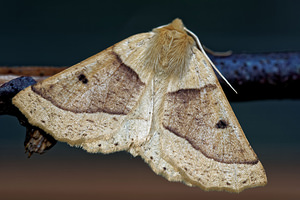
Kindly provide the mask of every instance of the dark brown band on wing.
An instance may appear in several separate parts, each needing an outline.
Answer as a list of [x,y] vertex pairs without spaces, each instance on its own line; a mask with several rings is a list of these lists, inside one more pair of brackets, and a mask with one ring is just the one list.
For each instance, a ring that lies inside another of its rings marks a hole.
[[184,89],[169,93],[166,96],[164,109],[163,122],[162,124],[164,128],[180,137],[184,138],[191,144],[194,149],[201,151],[201,153],[207,157],[219,162],[231,164],[235,163],[240,164],[256,164],[258,161],[257,157],[249,145],[247,141],[243,141],[244,138],[237,138],[231,125],[227,119],[219,119],[224,116],[221,114],[220,105],[218,105],[218,99],[214,99],[212,95],[217,86],[213,84],[209,84],[199,89]]
[[107,56],[104,61],[99,60],[95,65],[91,66],[93,69],[87,69],[77,70],[74,74],[70,73],[65,76],[54,84],[44,81],[32,86],[32,90],[36,93],[49,101],[54,105],[64,110],[76,113],[91,113],[102,112],[110,114],[125,115],[129,113],[136,104],[146,85],[140,79],[137,73],[124,63],[116,53],[111,48],[107,52]]

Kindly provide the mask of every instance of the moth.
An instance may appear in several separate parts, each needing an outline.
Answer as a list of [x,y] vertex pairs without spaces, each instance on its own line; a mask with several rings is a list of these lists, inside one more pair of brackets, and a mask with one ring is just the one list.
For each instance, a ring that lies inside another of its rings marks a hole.
[[233,192],[239,192],[247,188],[266,185],[267,180],[264,168],[246,138],[226,98],[218,81],[208,58],[202,48],[198,39],[192,32],[185,28],[180,19],[175,19],[172,23],[154,29],[150,32],[134,35],[75,65],[58,74],[27,88],[16,95],[13,99],[13,103],[27,118],[32,125],[39,127],[59,141],[66,142],[70,145],[80,147],[89,152],[111,153],[124,150],[129,152],[134,156],[141,156],[150,166],[155,173],[163,176],[170,181],[180,181],[189,186],[197,186],[205,190],[219,190]]

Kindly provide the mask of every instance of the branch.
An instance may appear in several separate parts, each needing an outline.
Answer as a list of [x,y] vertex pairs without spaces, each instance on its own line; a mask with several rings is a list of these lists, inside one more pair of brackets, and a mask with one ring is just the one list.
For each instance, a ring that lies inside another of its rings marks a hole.
[[[249,54],[244,53],[242,54],[234,54],[224,57],[210,56],[213,62],[226,78],[238,92],[236,95],[226,84],[223,80],[218,77],[221,84],[230,102],[231,101],[243,101],[267,99],[300,99],[300,93],[296,92],[299,87],[300,89],[300,52],[287,52],[283,53],[271,53]],[[32,76],[35,80],[40,81],[65,69],[67,67],[35,67],[0,67],[0,85],[19,76]]]
[[[224,57],[211,56],[212,60],[221,72],[238,92],[238,96],[227,86],[223,80],[219,78],[221,84],[230,101],[242,101],[262,99],[280,99],[284,98],[299,99],[300,95],[298,91],[300,87],[300,52],[289,52],[285,53],[273,53],[251,54],[234,54]],[[26,127],[26,137],[24,145],[26,150],[29,154],[29,156],[33,153],[43,153],[57,143],[54,138],[47,134],[42,130],[29,124],[25,116],[16,108],[12,105],[11,100],[18,92],[38,81],[42,80],[59,72],[65,69],[65,67],[0,67],[0,115],[6,114],[16,116],[22,125]],[[19,77],[24,75],[32,77]]]
[[37,82],[33,78],[29,77],[19,77],[8,82],[0,86],[0,115],[11,115],[17,117],[21,125],[26,126],[26,137],[24,142],[25,150],[28,154],[29,158],[33,153],[37,153],[41,154],[52,147],[56,144],[56,140],[52,136],[47,134],[42,130],[38,128],[33,126],[29,123],[27,118],[12,104],[12,98],[19,92],[28,86],[35,84]]
[[300,93],[298,91],[300,87],[300,52],[288,52],[284,53],[272,53],[250,54],[236,54],[226,57],[212,57],[212,60],[222,73],[239,93],[236,95],[232,92],[229,91],[229,87],[225,85],[223,80],[219,79],[226,94],[229,100],[234,101],[260,100],[263,99],[300,99]]
[[13,79],[17,78],[21,76],[28,76],[33,77],[34,80],[39,81],[44,79],[48,77],[58,73],[67,68],[68,67],[59,67],[39,66],[22,66],[24,67],[14,66],[9,67],[7,66],[2,66],[4,67],[0,67],[0,85],[1,85]]

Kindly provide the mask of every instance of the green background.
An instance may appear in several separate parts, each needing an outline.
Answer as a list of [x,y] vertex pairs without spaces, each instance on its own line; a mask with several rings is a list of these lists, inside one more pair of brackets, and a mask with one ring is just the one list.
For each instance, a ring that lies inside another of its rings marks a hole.
[[[62,66],[70,66],[134,34],[149,31],[153,28],[170,22],[177,17],[182,19],[185,25],[196,34],[204,45],[216,51],[255,52],[300,51],[300,1],[263,1],[256,0],[246,1],[219,1],[215,0],[189,1],[122,1],[118,0],[110,1],[68,1],[58,0],[46,1],[30,0],[26,1],[16,0],[0,1],[0,65],[5,66],[19,65]],[[88,154],[80,149],[72,148],[63,143],[59,143],[43,156],[34,155],[31,159],[27,159],[23,149],[23,139],[25,135],[25,129],[19,125],[16,119],[6,116],[0,116],[0,175],[7,178],[0,179],[0,193],[12,198],[18,199],[17,193],[23,193],[27,197],[35,198],[35,194],[46,196],[50,193],[59,198],[78,199],[81,195],[92,198],[92,194],[99,197],[103,194],[107,199],[119,193],[121,197],[135,198],[138,190],[141,197],[145,194],[155,197],[164,197],[181,198],[195,195],[199,198],[206,196],[212,199],[216,197],[229,198],[234,197],[221,193],[206,193],[197,188],[191,188],[178,183],[170,183],[151,172],[150,168],[139,158],[132,158],[128,153],[118,153],[110,155]],[[300,198],[300,192],[296,192],[293,187],[298,184],[300,160],[300,132],[299,128],[300,112],[300,100],[271,100],[231,103],[250,143],[264,165],[269,179],[269,184],[263,188],[248,190],[240,195],[246,194],[245,198],[261,197],[273,199],[287,197],[287,199]],[[99,183],[93,179],[104,174],[111,180],[108,184],[114,189],[110,192],[95,186]],[[137,175],[141,169],[140,177],[146,173],[149,179],[156,181],[154,185],[149,184],[148,188],[137,189],[137,185],[147,185],[147,179],[141,181]],[[99,171],[93,175],[86,175],[82,182],[80,178],[68,179],[66,174],[80,177],[89,171]],[[44,187],[39,188],[41,179],[53,173],[52,182],[43,181]],[[125,191],[115,182],[130,180]],[[67,179],[71,180],[57,189],[53,186]],[[107,172],[114,170],[127,175],[121,179],[114,174],[118,172]],[[172,197],[174,190],[183,192]],[[84,188],[81,190],[63,189],[68,188]],[[96,187],[93,191],[85,188],[91,188]]]

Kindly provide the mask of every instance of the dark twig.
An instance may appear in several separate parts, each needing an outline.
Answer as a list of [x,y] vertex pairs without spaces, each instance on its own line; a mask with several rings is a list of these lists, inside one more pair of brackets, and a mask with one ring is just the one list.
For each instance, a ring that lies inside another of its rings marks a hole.
[[229,87],[225,85],[223,80],[219,79],[227,96],[230,101],[242,101],[268,99],[300,99],[300,93],[298,91],[300,87],[300,52],[287,52],[285,53],[272,53],[250,54],[236,54],[226,57],[212,57],[213,61],[222,73],[238,92],[237,95],[232,92]]
[[[300,93],[296,92],[299,87],[300,89],[300,52],[285,52],[283,53],[271,53],[249,54],[233,54],[229,56],[225,56],[219,57],[211,56],[212,60],[220,71],[239,93],[236,94],[226,85],[222,79],[219,79],[227,96],[230,101],[244,101],[264,99],[300,99]],[[35,80],[39,81],[57,73],[66,68],[64,67],[0,67],[0,84],[17,77],[21,75],[33,76]]]
[[37,82],[30,77],[19,77],[8,82],[4,84],[0,87],[0,115],[10,115],[15,116],[19,119],[20,124],[26,127],[26,135],[24,143],[25,150],[28,154],[29,158],[33,153],[37,153],[41,154],[56,144],[56,140],[51,136],[47,134],[42,130],[29,124],[27,119],[16,107],[12,105],[12,99],[18,92],[31,85]]
[[[211,56],[212,60],[221,72],[238,92],[237,95],[226,85],[222,79],[219,79],[227,96],[230,101],[242,101],[262,99],[281,99],[285,98],[296,99],[300,98],[299,88],[300,88],[300,52],[289,52],[287,53],[274,53],[252,54],[235,54],[228,56],[217,57]],[[26,150],[29,154],[29,156],[33,153],[42,153],[53,146],[56,142],[52,137],[40,129],[29,124],[27,120],[21,113],[21,112],[12,105],[11,100],[18,92],[38,81],[42,80],[49,76],[56,74],[66,68],[48,67],[0,67],[0,99],[0,114],[7,114],[15,116],[19,119],[20,123],[27,128],[26,134],[25,145]],[[35,77],[33,78],[29,77],[18,77],[24,75]]]

